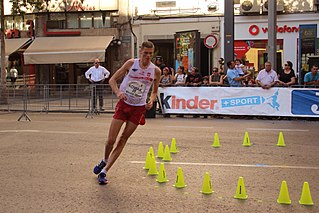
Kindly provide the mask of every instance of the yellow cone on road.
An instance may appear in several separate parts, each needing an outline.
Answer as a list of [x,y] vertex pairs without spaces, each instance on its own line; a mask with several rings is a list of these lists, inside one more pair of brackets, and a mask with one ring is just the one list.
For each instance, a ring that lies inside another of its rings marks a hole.
[[202,190],[200,192],[204,194],[211,194],[213,193],[211,181],[210,176],[208,172],[206,172],[204,176],[204,180],[202,186]]
[[242,145],[246,147],[252,146],[251,145],[250,139],[248,133],[248,132],[245,132],[243,143]]
[[216,148],[220,147],[220,143],[218,133],[215,133],[214,136],[214,141],[212,145],[212,147]]
[[176,144],[176,139],[174,138],[172,138],[170,150],[170,152],[174,154],[178,152]]
[[157,155],[156,157],[159,158],[163,158],[164,156],[164,149],[162,141],[161,141],[158,146]]
[[279,135],[278,139],[277,146],[281,147],[285,147],[286,145],[285,144],[284,137],[282,132],[280,132]]
[[164,156],[162,160],[165,161],[172,161],[172,158],[170,154],[170,150],[168,145],[165,146]]
[[165,167],[164,168],[164,163],[162,163],[161,162],[160,167],[157,179],[155,180],[160,183],[164,183],[168,181],[166,174]]
[[286,181],[282,181],[281,187],[280,190],[279,196],[277,200],[277,203],[282,204],[291,204],[291,202],[289,194],[287,185]]
[[243,177],[239,177],[237,186],[236,190],[236,194],[235,194],[234,198],[239,199],[243,199],[243,200],[248,198],[248,197],[246,193],[245,184],[244,186],[244,181]]
[[177,188],[183,188],[187,186],[185,183],[184,178],[183,172],[181,167],[178,167],[178,170],[175,183],[173,186]]
[[314,205],[310,191],[309,185],[308,182],[304,182],[302,190],[301,199],[300,197],[299,203],[303,205]]
[[148,170],[150,167],[150,163],[152,156],[151,158],[150,152],[147,152],[145,163],[143,169]]

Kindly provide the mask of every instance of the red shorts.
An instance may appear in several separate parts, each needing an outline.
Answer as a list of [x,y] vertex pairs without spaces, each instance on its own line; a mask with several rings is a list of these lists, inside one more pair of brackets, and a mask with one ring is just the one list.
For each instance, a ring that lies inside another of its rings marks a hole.
[[125,121],[123,122],[129,121],[137,125],[144,125],[145,123],[145,114],[146,110],[145,106],[133,106],[126,104],[123,100],[119,100],[115,108],[115,113],[113,117],[115,119],[119,119]]

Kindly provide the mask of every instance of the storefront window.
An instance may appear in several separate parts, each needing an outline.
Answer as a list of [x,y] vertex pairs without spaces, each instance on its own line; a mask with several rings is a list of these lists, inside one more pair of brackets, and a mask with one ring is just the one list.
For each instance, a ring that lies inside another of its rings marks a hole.
[[51,13],[49,14],[50,20],[65,20],[65,13]]
[[67,14],[67,28],[71,29],[78,28],[79,28],[78,15],[76,12],[75,14],[69,13],[71,14]]
[[94,28],[103,28],[104,26],[103,25],[102,18],[102,14],[96,14],[95,12],[93,19],[94,17]]
[[80,28],[90,28],[94,27],[92,25],[92,15],[91,13],[88,13],[80,15]]

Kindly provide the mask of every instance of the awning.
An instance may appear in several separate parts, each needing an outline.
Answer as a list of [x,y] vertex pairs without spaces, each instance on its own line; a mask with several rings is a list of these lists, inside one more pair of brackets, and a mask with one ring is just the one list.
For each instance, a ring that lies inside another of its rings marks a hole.
[[[5,55],[6,57],[18,50],[23,46],[30,40],[32,39],[28,38],[16,38],[14,39],[5,39]],[[0,47],[1,49],[1,45],[0,43]]]
[[93,62],[97,57],[101,61],[105,61],[105,50],[113,39],[113,36],[82,36],[78,37],[37,37],[28,48],[24,53],[24,60],[25,64],[46,64],[69,63],[80,63]]

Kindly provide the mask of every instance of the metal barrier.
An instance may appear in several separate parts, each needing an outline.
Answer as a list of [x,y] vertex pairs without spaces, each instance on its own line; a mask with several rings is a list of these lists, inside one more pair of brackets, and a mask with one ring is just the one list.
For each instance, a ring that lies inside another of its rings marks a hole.
[[7,86],[6,94],[1,94],[7,96],[7,103],[0,104],[0,110],[5,111],[31,111],[48,113],[49,112],[94,112],[93,105],[91,104],[93,101],[93,95],[96,91],[98,89],[102,91],[104,105],[103,107],[105,111],[114,111],[115,106],[117,99],[113,93],[109,85],[106,84],[102,85],[94,85],[94,86],[87,84],[39,84],[35,85],[18,86],[12,85]]

